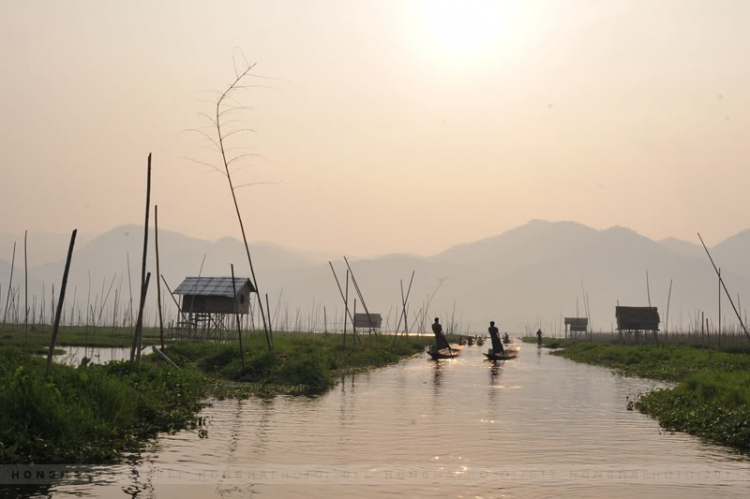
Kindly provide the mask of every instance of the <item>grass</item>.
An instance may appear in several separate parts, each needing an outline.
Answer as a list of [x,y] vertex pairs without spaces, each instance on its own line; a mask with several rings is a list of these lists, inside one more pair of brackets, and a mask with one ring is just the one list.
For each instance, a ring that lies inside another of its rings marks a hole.
[[631,402],[629,406],[657,418],[663,427],[673,430],[684,431],[711,441],[731,446],[746,451],[750,451],[750,355],[743,353],[731,353],[707,348],[676,345],[657,346],[653,345],[626,345],[598,342],[577,341],[569,344],[566,349],[552,353],[575,361],[609,367],[624,375],[648,378],[679,383],[675,388],[655,390]]
[[392,337],[384,337],[380,340],[363,335],[362,344],[352,348],[350,343],[344,348],[341,334],[274,333],[274,352],[267,351],[264,337],[259,334],[251,335],[244,340],[245,354],[245,365],[243,369],[238,343],[178,342],[167,346],[166,353],[179,365],[195,364],[203,371],[221,379],[254,384],[257,392],[272,393],[279,390],[287,394],[291,388],[297,393],[308,394],[318,394],[333,386],[338,375],[355,370],[385,366],[425,350],[425,346],[435,341],[429,337],[400,338],[394,345]]
[[[125,327],[89,327],[88,329],[84,326],[60,326],[56,345],[61,346],[114,347],[129,347],[132,343],[132,329]],[[28,340],[23,325],[5,325],[0,328],[0,346],[13,346],[23,349],[31,349],[36,350],[48,348],[51,339],[52,329],[51,325],[29,326]],[[143,345],[159,344],[159,328],[144,328],[143,335]]]
[[428,337],[412,337],[393,342],[393,337],[384,337],[380,341],[363,335],[362,345],[343,347],[341,334],[277,333],[274,337],[274,352],[267,352],[263,334],[250,334],[245,341],[245,368],[241,364],[238,343],[180,342],[170,344],[165,352],[182,368],[177,370],[161,361],[154,354],[145,356],[138,369],[129,374],[127,362],[113,362],[102,365],[87,364],[76,366],[53,364],[49,374],[44,375],[45,359],[13,346],[0,346],[0,443],[0,464],[45,463],[98,463],[116,461],[123,452],[137,449],[142,442],[160,432],[171,432],[197,425],[196,415],[207,397],[271,396],[281,394],[318,395],[335,385],[337,376],[350,371],[384,366],[422,351],[433,340]]
[[0,352],[0,438],[0,464],[38,463],[78,463],[109,462],[117,459],[122,452],[136,449],[140,441],[162,431],[174,431],[195,424],[195,414],[201,407],[200,401],[208,394],[207,385],[202,382],[205,376],[197,369],[189,368],[178,371],[161,363],[146,359],[136,373],[128,374],[126,364],[121,362],[102,365],[84,365],[77,367],[54,364],[46,377],[44,372],[45,360],[13,347],[1,347]]
[[[564,348],[572,344],[572,340],[565,338],[543,337],[542,342],[543,346],[549,348],[555,349],[560,348]],[[521,342],[535,344],[537,343],[537,337],[533,336],[534,337],[523,337]]]

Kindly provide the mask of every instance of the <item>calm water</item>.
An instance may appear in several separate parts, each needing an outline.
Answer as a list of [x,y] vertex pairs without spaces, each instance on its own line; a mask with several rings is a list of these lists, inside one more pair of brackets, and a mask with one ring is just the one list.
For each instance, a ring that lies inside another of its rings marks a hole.
[[[73,346],[58,347],[66,352],[55,356],[54,361],[69,365],[79,365],[85,356],[89,358],[91,363],[102,364],[111,361],[129,360],[130,356],[130,348],[93,347]],[[152,352],[151,346],[142,351],[142,356]]]
[[689,435],[665,433],[654,420],[626,409],[627,397],[664,385],[654,382],[615,376],[608,369],[572,363],[527,344],[516,359],[496,366],[482,358],[479,346],[466,347],[459,358],[438,363],[420,357],[383,369],[346,377],[334,390],[318,398],[277,397],[270,400],[216,401],[201,414],[208,419],[206,438],[197,430],[161,436],[148,451],[130,458],[126,464],[101,469],[113,474],[90,485],[56,485],[46,493],[55,498],[71,494],[97,498],[147,497],[166,498],[298,497],[392,497],[426,495],[461,498],[528,497],[747,497],[750,490],[750,460],[723,448],[703,443]]

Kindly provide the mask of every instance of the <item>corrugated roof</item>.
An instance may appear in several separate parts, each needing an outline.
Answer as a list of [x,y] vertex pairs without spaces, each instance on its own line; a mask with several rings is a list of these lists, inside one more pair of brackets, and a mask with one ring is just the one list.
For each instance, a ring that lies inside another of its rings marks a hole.
[[[175,295],[217,296],[222,296],[230,298],[234,297],[231,277],[187,277],[174,291]],[[235,290],[239,293],[243,287],[248,286],[251,293],[255,290],[249,278],[241,277],[235,277],[234,282]]]

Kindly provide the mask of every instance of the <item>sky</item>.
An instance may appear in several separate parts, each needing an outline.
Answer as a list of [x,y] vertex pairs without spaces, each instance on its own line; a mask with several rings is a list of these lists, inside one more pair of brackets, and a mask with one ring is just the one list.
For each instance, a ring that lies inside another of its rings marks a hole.
[[432,255],[454,245],[495,235],[533,219],[574,220],[599,229],[621,224],[654,239],[676,237],[693,241],[698,230],[711,245],[749,226],[750,82],[750,1],[728,1],[431,1],[31,1],[0,2],[0,232],[103,232],[124,223],[143,223],[147,155],[153,153],[152,201],[159,206],[159,227],[211,240],[240,233],[226,178],[204,163],[222,168],[221,156],[200,132],[216,133],[202,114],[215,112],[216,92],[225,90],[245,62],[255,63],[251,87],[233,94],[236,111],[225,115],[226,131],[251,128],[226,139],[234,154],[253,153],[233,163],[235,185],[258,183],[236,190],[249,238],[300,249],[362,256],[398,252]]

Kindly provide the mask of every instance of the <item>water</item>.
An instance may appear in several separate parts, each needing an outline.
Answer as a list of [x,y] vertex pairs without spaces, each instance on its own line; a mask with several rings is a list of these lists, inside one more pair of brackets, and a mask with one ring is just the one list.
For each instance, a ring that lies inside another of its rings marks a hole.
[[[130,348],[96,347],[70,346],[58,347],[66,352],[58,355],[54,356],[54,360],[59,363],[76,366],[80,364],[84,357],[88,357],[91,363],[102,364],[111,361],[129,360],[130,356]],[[149,347],[141,353],[146,354],[151,353],[151,348]]]
[[578,364],[552,356],[534,346],[525,346],[517,359],[494,365],[482,357],[480,347],[466,347],[459,358],[435,363],[421,356],[387,368],[345,377],[334,390],[318,398],[278,397],[268,400],[257,399],[216,401],[201,414],[208,420],[206,438],[197,430],[162,436],[145,452],[132,457],[122,465],[100,468],[114,474],[89,485],[57,484],[46,492],[54,498],[73,493],[95,498],[148,497],[165,498],[304,497],[393,497],[426,495],[461,498],[534,497],[747,497],[750,486],[750,460],[723,447],[703,443],[690,435],[662,431],[654,419],[626,409],[628,397],[665,385],[657,382],[615,376],[608,369]]

